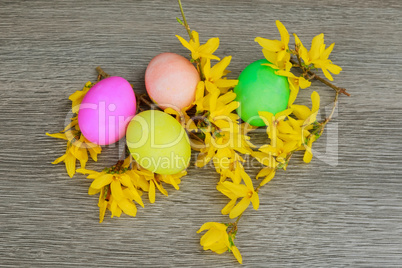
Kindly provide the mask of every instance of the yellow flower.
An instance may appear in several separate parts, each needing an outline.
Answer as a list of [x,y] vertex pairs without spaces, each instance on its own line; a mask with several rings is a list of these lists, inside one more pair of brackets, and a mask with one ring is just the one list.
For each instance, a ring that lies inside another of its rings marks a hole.
[[57,164],[63,161],[65,164],[66,169],[68,174],[70,177],[70,178],[74,176],[76,167],[76,161],[77,159],[72,152],[73,151],[73,147],[68,145],[67,148],[66,153],[51,163],[53,164]]
[[261,151],[253,151],[251,154],[256,160],[267,167],[271,168],[275,168],[277,165],[277,163],[272,153],[265,153]]
[[293,108],[290,108],[278,113],[274,115],[272,113],[264,111],[260,111],[259,114],[260,118],[263,119],[264,122],[267,126],[266,133],[267,131],[268,137],[272,140],[276,140],[277,132],[277,126],[279,122],[285,120],[288,116],[288,115],[292,113]]
[[261,187],[270,181],[274,178],[276,172],[276,168],[266,167],[262,169],[261,169],[259,173],[257,174],[256,178],[258,179],[260,177],[265,177],[263,181],[260,184]]
[[191,32],[192,37],[188,43],[184,38],[183,38],[177,35],[176,36],[185,48],[186,48],[191,51],[193,60],[196,60],[202,57],[205,58],[219,60],[219,58],[213,54],[217,49],[219,46],[219,38],[212,38],[208,40],[205,44],[201,45],[200,45],[198,32],[194,31]]
[[206,165],[212,159],[214,159],[214,163],[217,170],[219,172],[227,169],[227,165],[235,161],[237,153],[234,151],[244,154],[250,154],[252,150],[249,148],[253,145],[248,142],[249,137],[244,135],[238,131],[220,131],[222,132],[217,132],[212,135],[208,132],[204,132],[205,138],[204,142],[205,146],[201,148],[196,163],[196,167],[202,167]]
[[277,60],[280,61],[285,57],[285,55],[289,53],[289,48],[288,46],[290,37],[288,32],[284,25],[278,20],[276,20],[276,25],[278,29],[281,36],[281,41],[277,40],[271,40],[259,37],[256,37],[255,40],[257,42],[265,49],[271,52],[274,52],[278,54],[277,56]]
[[305,48],[298,36],[295,34],[293,34],[295,38],[296,50],[306,66],[307,66],[313,63],[311,62],[319,57],[319,50],[324,41],[323,38],[323,34],[318,35],[313,38],[311,47],[309,52],[306,48]]
[[75,92],[69,96],[69,100],[73,101],[72,102],[72,112],[74,113],[78,113],[79,109],[79,107],[84,97],[89,90],[94,84],[92,84],[89,80],[85,85],[83,89]]
[[288,32],[282,23],[277,19],[276,24],[278,29],[281,36],[281,41],[277,40],[271,40],[260,37],[255,37],[255,41],[259,43],[259,45],[263,47],[262,51],[265,58],[270,62],[267,64],[263,64],[271,67],[275,69],[282,69],[288,71],[291,69],[292,65],[290,62],[290,57],[291,57],[288,46],[290,37]]
[[185,170],[178,173],[170,175],[165,175],[157,174],[156,176],[157,180],[162,181],[168,184],[170,184],[177,190],[179,190],[179,186],[178,186],[181,182],[180,178],[186,175],[188,173]]
[[297,77],[292,73],[288,71],[278,70],[280,71],[276,71],[276,74],[288,77],[289,83],[291,89],[296,89],[298,90],[300,86],[303,90],[311,85],[311,82],[307,80],[303,77],[302,76],[298,77]]
[[293,34],[295,38],[296,51],[300,57],[304,62],[306,65],[310,65],[311,63],[307,49],[304,46],[298,36],[295,33]]
[[277,137],[283,141],[286,142],[290,142],[295,141],[297,145],[295,145],[299,148],[304,142],[304,139],[311,133],[306,129],[308,128],[302,128],[301,125],[302,127],[304,121],[302,120],[297,120],[291,117],[288,117],[288,120],[279,122],[277,127],[278,131]]
[[198,113],[199,112],[206,110],[205,109],[203,105],[204,101],[204,97],[205,87],[204,81],[199,81],[196,88],[196,91],[194,105],[196,105],[196,109]]
[[122,211],[126,214],[135,217],[137,210],[133,200],[144,207],[140,192],[137,189],[138,185],[134,185],[135,179],[131,177],[132,173],[127,172],[130,164],[130,159],[128,156],[124,161],[120,161],[114,166],[99,172],[82,168],[78,169],[77,172],[84,174],[88,174],[87,178],[93,179],[88,191],[88,194],[93,195],[100,192],[100,200],[98,204],[100,208],[100,222],[102,222],[107,207],[112,213],[112,217],[115,216],[119,217]]
[[148,185],[149,186],[144,186],[144,188],[141,187],[143,190],[148,192],[148,198],[151,204],[155,202],[156,194],[156,188],[163,194],[168,197],[168,192],[164,189],[159,178],[157,178],[157,174],[154,173],[143,168],[137,164],[137,166],[136,164],[137,169],[133,169],[138,175],[143,176],[146,181]]
[[291,106],[294,102],[297,96],[299,89],[299,87],[303,89],[304,89],[310,86],[311,82],[303,77],[303,76],[298,77],[296,76],[292,73],[289,71],[279,70],[275,72],[277,75],[284,76],[288,78],[289,86],[291,91],[288,103],[288,106]]
[[305,65],[313,64],[315,68],[321,68],[326,78],[333,82],[333,79],[331,75],[328,71],[332,72],[334,74],[339,74],[342,68],[332,63],[328,58],[334,47],[334,43],[329,46],[329,47],[325,49],[324,38],[324,34],[322,33],[313,38],[310,50],[307,53],[307,49],[303,45],[299,38],[294,33],[296,46],[298,47],[298,52]]
[[320,57],[320,54],[321,48],[324,44],[324,34],[322,33],[313,38],[311,45],[311,47],[308,53],[309,61],[309,63],[313,63],[312,62]]
[[[311,111],[307,106],[301,105],[292,105],[293,110],[293,114],[300,120],[300,131],[302,138],[302,144],[305,146],[299,149],[305,149],[306,151],[303,158],[304,162],[309,163],[312,159],[313,154],[311,149],[312,145],[318,138],[314,135],[309,138],[310,134],[309,130],[314,129],[314,124],[317,120],[317,115],[319,110],[320,104],[320,95],[315,91],[311,93],[312,106]],[[297,124],[292,122],[295,130]],[[307,141],[304,140],[307,139]]]
[[[78,126],[78,120],[76,115],[75,117],[71,118],[71,122],[64,130],[59,133],[50,134],[46,133],[48,136],[61,139],[67,140],[67,146],[66,153],[62,156],[55,160],[52,164],[57,164],[63,161],[65,164],[68,175],[72,178],[75,173],[76,169],[76,160],[79,159],[81,166],[81,168],[85,168],[86,163],[88,160],[88,152],[90,153],[91,157],[94,161],[97,161],[97,155],[101,153],[101,147],[94,144],[90,142],[82,135]],[[88,91],[93,85],[89,80],[85,85],[83,89],[75,92],[68,97],[72,102],[72,113],[78,113],[79,107],[85,95]]]
[[297,143],[297,141],[293,141],[285,142],[278,138],[275,140],[271,140],[271,144],[269,145],[263,145],[259,150],[270,155],[271,154],[276,157],[276,161],[283,164],[286,160],[287,155],[298,148]]
[[217,63],[211,68],[210,59],[207,59],[205,64],[203,68],[203,72],[205,79],[205,81],[207,81],[214,84],[217,88],[219,88],[221,93],[225,93],[231,88],[237,85],[238,84],[238,80],[232,80],[224,78],[222,77],[226,75],[226,69],[230,63],[232,57],[231,56],[227,56]]
[[329,47],[325,49],[325,44],[322,45],[320,49],[320,53],[318,58],[312,61],[313,65],[317,68],[321,68],[326,78],[330,80],[331,81],[333,81],[333,77],[331,75],[328,71],[332,72],[334,74],[339,74],[342,69],[340,66],[333,64],[331,60],[328,59],[329,56],[333,49],[334,45],[334,43],[332,43]]
[[320,104],[320,98],[319,94],[315,91],[313,91],[311,95],[312,105],[311,111],[308,107],[304,105],[292,105],[291,108],[293,109],[293,113],[298,119],[303,120],[303,123],[302,128],[309,126],[316,121],[316,118],[319,110]]
[[57,164],[63,161],[65,164],[68,175],[72,178],[75,173],[76,169],[76,160],[79,159],[81,166],[81,168],[85,168],[86,164],[88,160],[88,152],[90,153],[91,157],[94,161],[97,161],[97,155],[101,153],[101,147],[90,142],[82,135],[79,129],[78,124],[77,116],[70,119],[73,121],[61,132],[52,134],[46,133],[46,135],[52,137],[67,140],[67,144],[66,153],[62,156],[56,159],[52,164]]
[[232,112],[239,106],[238,102],[234,101],[236,94],[231,91],[221,95],[219,89],[213,83],[206,81],[206,87],[209,93],[199,101],[197,108],[202,107],[206,113],[204,117],[197,124],[197,128],[205,135],[204,142],[205,146],[202,147],[195,166],[202,167],[212,159],[218,172],[225,177],[228,171],[228,167],[233,161],[233,157],[237,154],[233,151],[237,151],[244,154],[250,154],[252,145],[249,141],[249,137],[245,135],[246,131],[243,125],[238,123],[239,116]]
[[306,163],[310,163],[312,159],[313,155],[312,150],[312,145],[317,139],[318,138],[314,135],[308,139],[307,144],[305,144],[305,150],[306,150],[303,157],[303,161]]
[[[257,210],[259,206],[259,199],[258,194],[255,190],[251,180],[247,173],[243,171],[244,173],[242,177],[245,184],[237,184],[232,182],[226,181],[218,183],[217,190],[219,191],[231,199],[230,203],[221,211],[225,212],[229,211],[229,217],[233,219],[237,217],[245,211],[251,202],[255,210]],[[235,205],[237,198],[242,198],[242,200]]]
[[204,250],[210,250],[218,254],[221,254],[229,250],[233,253],[238,262],[242,264],[242,257],[239,250],[234,244],[233,239],[234,241],[234,234],[228,235],[227,230],[228,226],[224,224],[215,222],[208,222],[201,226],[201,228],[196,232],[199,233],[203,231],[208,230],[201,238],[200,243]]

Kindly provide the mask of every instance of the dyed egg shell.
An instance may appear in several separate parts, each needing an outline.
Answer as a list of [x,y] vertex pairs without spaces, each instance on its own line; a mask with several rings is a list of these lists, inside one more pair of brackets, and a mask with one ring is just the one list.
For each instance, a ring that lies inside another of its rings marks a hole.
[[150,98],[162,108],[164,109],[170,107],[176,110],[180,110],[191,105],[195,98],[196,86],[200,80],[199,73],[191,62],[182,56],[172,53],[162,53],[153,58],[148,65],[145,75],[145,81],[146,89]]
[[287,107],[290,92],[287,77],[276,75],[274,69],[268,66],[260,65],[265,63],[269,63],[266,59],[261,59],[250,64],[242,71],[238,79],[239,81],[234,90],[237,95],[236,99],[240,104],[237,112],[243,120],[254,126],[265,126],[264,121],[259,116],[258,111],[268,111],[275,115],[277,113],[286,109]]
[[138,114],[132,119],[127,128],[126,138],[128,147],[133,157],[139,165],[146,169],[155,173],[168,175],[177,173],[187,168],[191,155],[191,149],[188,136],[184,128],[171,116],[163,112],[155,110],[148,110]]
[[136,110],[136,101],[134,92],[128,81],[121,77],[109,77],[98,82],[87,92],[80,106],[78,114],[78,123],[81,131],[85,138],[91,142],[100,145],[106,145],[114,143],[122,138],[125,134],[127,125],[135,114]]

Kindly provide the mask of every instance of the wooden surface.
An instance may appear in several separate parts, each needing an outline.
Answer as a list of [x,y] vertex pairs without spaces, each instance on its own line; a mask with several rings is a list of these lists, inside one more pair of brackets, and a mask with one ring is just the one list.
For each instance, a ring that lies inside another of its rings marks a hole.
[[[174,35],[186,36],[186,32],[176,21],[175,17],[180,15],[177,3],[172,1],[4,1],[0,2],[0,199],[0,267],[49,267],[64,266],[103,267],[232,267],[238,264],[230,252],[220,255],[202,250],[196,230],[206,221],[228,221],[219,212],[228,199],[215,190],[218,177],[212,168],[198,169],[191,167],[178,192],[169,187],[169,198],[158,194],[156,204],[145,203],[145,209],[139,209],[137,217],[106,218],[103,224],[98,223],[97,197],[87,196],[88,181],[81,174],[69,179],[63,165],[50,165],[52,161],[64,153],[64,142],[45,136],[45,132],[57,132],[62,129],[70,104],[68,96],[88,81],[96,79],[95,67],[101,65],[108,73],[124,77],[132,83],[138,92],[144,92],[144,72],[149,61],[159,53],[168,51],[187,56],[188,52],[182,47]],[[280,19],[291,33],[296,32],[308,47],[312,38],[323,31],[327,44],[336,43],[331,59],[344,69],[335,79],[335,83],[348,89],[352,97],[341,96],[337,116],[328,135],[319,140],[316,147],[321,156],[308,165],[296,156],[286,172],[280,172],[260,193],[261,206],[257,212],[249,208],[240,223],[236,244],[242,253],[245,267],[402,267],[402,122],[401,86],[402,48],[402,6],[400,1],[263,1],[184,1],[183,5],[191,27],[199,31],[202,42],[217,35],[221,41],[217,56],[233,55],[229,77],[236,78],[244,67],[263,56],[254,37],[279,38],[274,21]],[[114,163],[118,155],[116,146],[104,149],[98,163],[89,162],[88,168],[100,169]],[[322,98],[323,107],[331,103],[334,92],[316,82],[312,88],[302,92],[301,101],[308,103],[311,90],[317,90]],[[263,142],[264,134],[262,130],[254,135],[255,142]],[[248,167],[249,174],[256,175],[258,167]]]

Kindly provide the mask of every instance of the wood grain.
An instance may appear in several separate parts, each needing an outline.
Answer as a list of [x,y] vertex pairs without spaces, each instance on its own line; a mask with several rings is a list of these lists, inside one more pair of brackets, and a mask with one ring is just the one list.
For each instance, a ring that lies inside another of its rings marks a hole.
[[[173,35],[187,35],[174,18],[181,14],[175,1],[0,1],[0,174],[2,181],[0,191],[0,267],[107,266],[122,267],[231,267],[237,264],[231,253],[219,255],[201,250],[196,230],[206,221],[228,221],[219,211],[227,201],[215,188],[218,177],[211,167],[199,170],[191,167],[178,192],[169,187],[169,198],[158,194],[156,203],[139,210],[137,217],[107,218],[103,224],[98,224],[97,198],[86,195],[89,181],[78,175],[69,180],[63,166],[49,164],[62,154],[64,143],[45,136],[45,132],[53,133],[62,129],[70,104],[67,97],[89,80],[96,80],[94,68],[100,64],[109,74],[122,76],[129,80],[140,93],[144,91],[144,73],[149,60],[159,53],[166,51],[189,55]],[[320,156],[307,165],[296,156],[287,172],[281,172],[261,192],[259,211],[249,209],[242,220],[236,242],[243,256],[245,267],[401,267],[402,263],[402,122],[401,86],[402,52],[402,6],[400,1],[294,1],[185,1],[183,5],[191,27],[199,31],[202,41],[218,36],[221,41],[218,56],[233,55],[230,77],[236,78],[246,65],[263,57],[259,47],[254,41],[254,37],[279,38],[274,21],[280,19],[291,33],[296,32],[308,47],[312,37],[324,31],[327,44],[336,42],[331,60],[343,67],[343,72],[335,78],[335,83],[348,89],[352,97],[340,97],[340,108],[329,132],[316,144]],[[302,93],[301,101],[308,103],[311,90],[317,90],[322,97],[323,106],[331,104],[333,92],[317,83]],[[99,169],[113,163],[118,155],[116,147],[105,148],[98,163],[89,163],[89,168]],[[265,141],[261,130],[252,137],[257,143]],[[259,168],[249,166],[249,174],[255,175]]]

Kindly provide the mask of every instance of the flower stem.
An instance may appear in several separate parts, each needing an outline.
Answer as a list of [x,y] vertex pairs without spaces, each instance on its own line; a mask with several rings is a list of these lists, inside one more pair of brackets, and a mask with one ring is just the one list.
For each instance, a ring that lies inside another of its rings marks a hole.
[[345,88],[341,88],[336,86],[318,75],[310,70],[307,70],[301,66],[300,58],[298,58],[299,62],[299,63],[294,60],[295,59],[290,59],[290,62],[294,65],[299,65],[303,72],[304,74],[306,70],[309,76],[309,79],[314,79],[318,80],[336,91],[337,92],[341,93],[348,96],[351,96],[346,90]]
[[[183,23],[185,28],[186,29],[189,36],[190,40],[193,39],[192,33],[185,17],[183,9],[181,2],[181,0],[178,0],[178,2],[183,19]],[[200,58],[197,59],[193,61],[196,63],[198,71],[199,71],[200,77],[201,80],[205,80],[205,79],[202,68],[201,63],[201,62]]]
[[196,135],[197,134],[191,131],[189,131],[187,132],[197,140],[202,143],[206,142],[205,141],[201,139],[201,138]]
[[139,103],[143,102],[144,103],[151,108],[157,107],[156,108],[159,110],[163,111],[163,109],[161,108],[156,104],[149,101],[144,97],[149,95],[145,94],[136,94],[136,98],[138,99]]
[[311,75],[311,78],[314,79],[318,80],[328,86],[334,89],[337,93],[341,93],[349,97],[351,96],[346,90],[345,88],[341,88],[334,85],[323,78],[319,76],[311,71],[308,71],[308,74]]
[[339,97],[340,91],[336,91],[336,95],[335,96],[333,106],[330,115],[322,122],[321,122],[319,127],[309,135],[307,139],[309,140],[310,138],[319,133],[319,137],[322,134],[326,125],[332,118],[334,114],[338,103],[338,99]]
[[192,36],[190,28],[186,20],[183,9],[181,2],[181,0],[178,0],[178,2],[182,16],[183,20],[184,26],[186,29],[190,38],[191,40],[192,38]]

